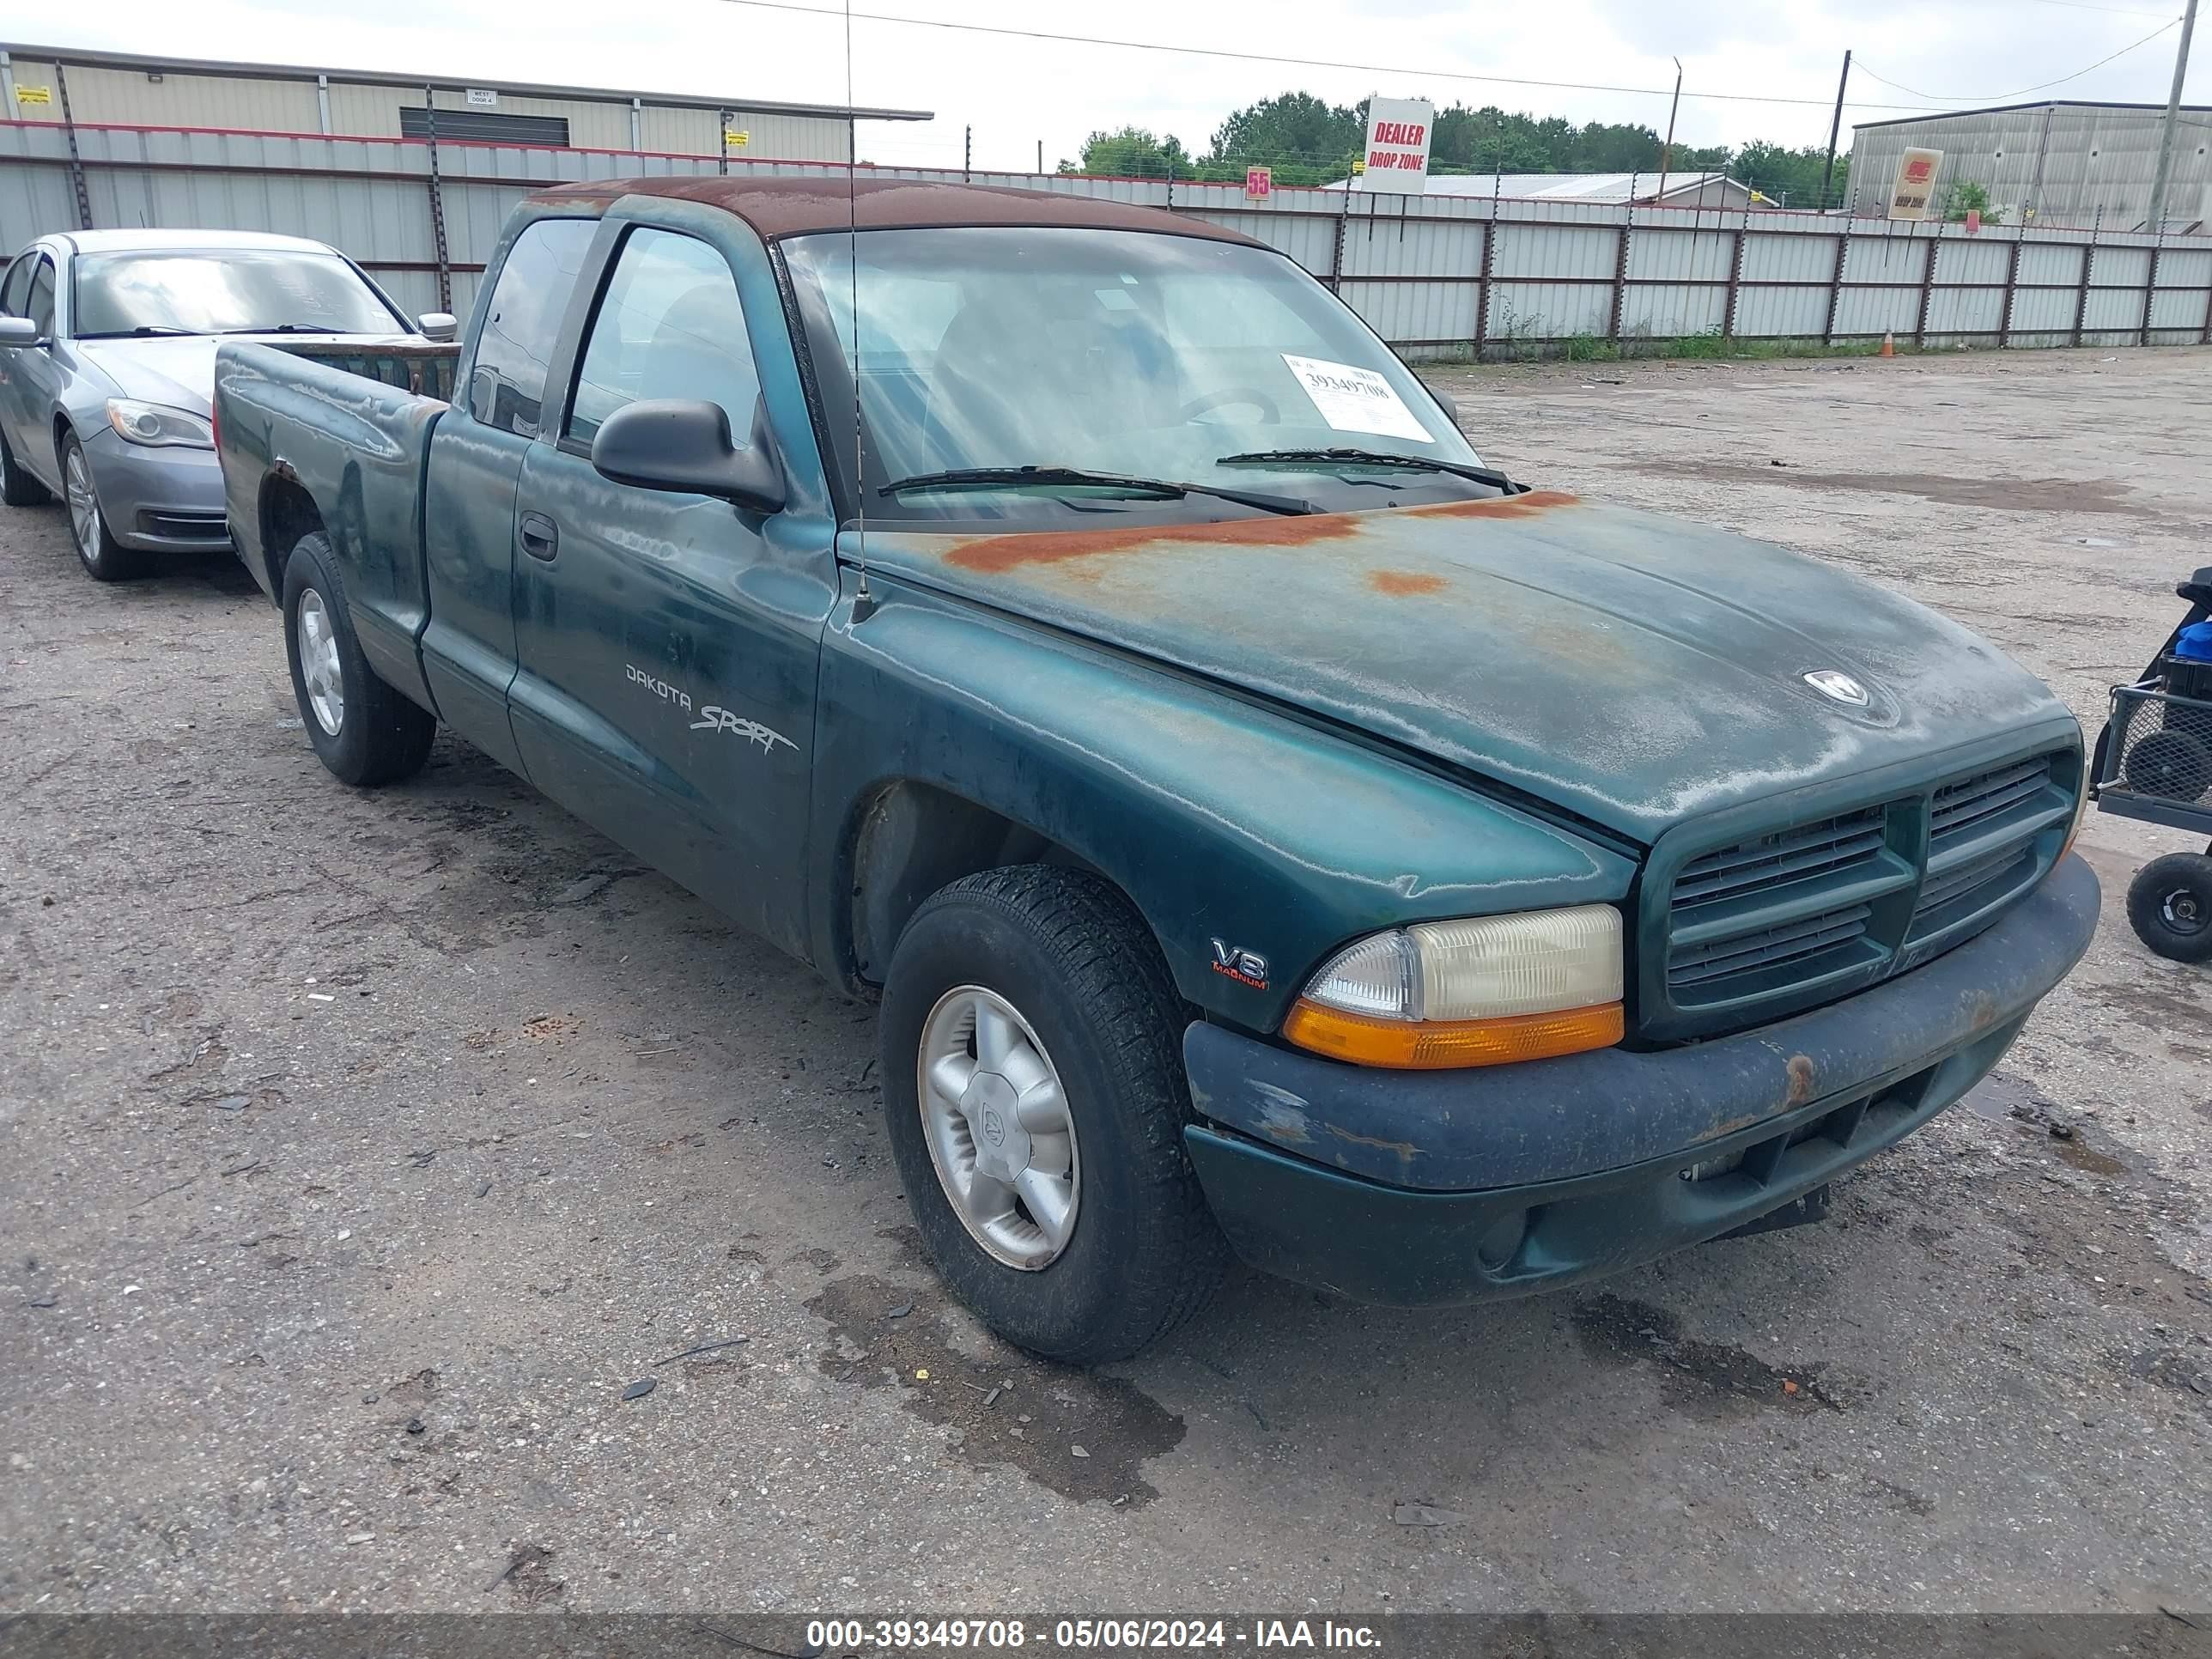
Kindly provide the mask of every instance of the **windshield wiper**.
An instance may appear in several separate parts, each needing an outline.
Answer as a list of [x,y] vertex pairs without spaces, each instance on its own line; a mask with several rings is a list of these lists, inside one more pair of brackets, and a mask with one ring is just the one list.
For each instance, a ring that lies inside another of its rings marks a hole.
[[310,333],[321,334],[339,331],[322,325],[290,322],[281,324],[219,330],[214,331],[222,336],[234,336],[270,333]]
[[1215,465],[1272,465],[1323,468],[1334,463],[1406,467],[1445,473],[1486,484],[1509,495],[1526,492],[1532,487],[1510,480],[1504,473],[1490,468],[1407,454],[1343,447],[1304,449],[1288,449],[1243,453],[1218,458]]
[[124,330],[106,331],[78,334],[76,337],[80,340],[97,340],[158,336],[193,336],[200,331],[173,325],[147,324]]
[[878,493],[888,496],[912,490],[976,489],[1057,485],[1117,489],[1177,499],[1191,495],[1208,495],[1281,515],[1304,515],[1318,511],[1312,503],[1301,498],[1203,484],[1098,473],[1068,467],[1026,465],[1023,466],[960,469],[908,477],[884,485]]

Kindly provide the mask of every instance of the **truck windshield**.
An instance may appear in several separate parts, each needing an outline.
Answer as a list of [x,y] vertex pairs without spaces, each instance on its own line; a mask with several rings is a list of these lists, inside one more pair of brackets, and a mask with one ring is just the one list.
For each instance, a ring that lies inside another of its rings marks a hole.
[[[1449,468],[1479,466],[1478,458],[1429,392],[1355,314],[1287,258],[1263,249],[1175,234],[1088,228],[975,228],[814,234],[781,244],[834,430],[858,404],[864,505],[870,518],[1026,517],[1098,510],[1113,491],[1054,477],[1071,471],[1292,494],[1329,507],[1382,505],[1400,492],[1485,493]],[[1026,468],[1039,475],[945,485],[933,478]],[[854,450],[848,423],[838,463],[849,471]]]
[[75,264],[75,335],[80,338],[118,337],[140,334],[216,334],[293,331],[386,335],[408,330],[349,264],[332,255],[278,250],[195,250],[81,255]]

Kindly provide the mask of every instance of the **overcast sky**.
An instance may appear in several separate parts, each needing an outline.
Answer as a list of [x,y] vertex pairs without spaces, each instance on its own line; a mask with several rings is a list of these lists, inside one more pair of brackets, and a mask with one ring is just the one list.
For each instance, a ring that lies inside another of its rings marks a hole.
[[[887,163],[958,166],[963,125],[973,124],[978,167],[1022,167],[1075,154],[1089,131],[1130,122],[1177,134],[1196,152],[1231,107],[1294,88],[1347,103],[1372,92],[1486,103],[1583,121],[1640,119],[1664,130],[1667,96],[1447,78],[1450,74],[1665,89],[1679,55],[1686,71],[1678,136],[1684,143],[1824,143],[1842,52],[1858,53],[1844,127],[1920,106],[2048,96],[2163,102],[2172,76],[2176,27],[2081,77],[2039,91],[2149,34],[2180,10],[2155,0],[1133,0],[1084,8],[1036,0],[855,0],[867,12],[1374,65],[1339,70],[977,34],[859,19],[852,23],[851,97],[858,103],[933,110],[929,125],[862,128],[862,157]],[[848,88],[844,20],[712,0],[384,0],[363,7],[314,0],[102,0],[38,25],[41,44],[732,97],[844,102]],[[2198,41],[2188,95],[2202,103],[2212,91],[2212,24]],[[1803,101],[1734,101],[1721,93]]]

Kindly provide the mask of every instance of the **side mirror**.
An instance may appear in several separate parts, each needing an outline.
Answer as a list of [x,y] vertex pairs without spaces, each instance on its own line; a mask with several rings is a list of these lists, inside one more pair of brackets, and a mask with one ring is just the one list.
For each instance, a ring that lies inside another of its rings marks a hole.
[[33,346],[41,343],[43,338],[35,322],[29,318],[7,316],[0,318],[0,348]]
[[1428,377],[1416,374],[1416,377],[1448,416],[1455,428],[1464,433],[1466,429],[1463,416],[1455,398],[1453,395]]
[[458,331],[458,319],[453,314],[441,312],[422,313],[418,320],[422,333],[432,342],[445,343],[455,340]]
[[609,416],[598,429],[590,453],[594,469],[613,482],[652,489],[717,496],[750,511],[765,514],[781,511],[787,499],[782,478],[757,420],[753,445],[741,450],[732,444],[726,413],[717,404],[700,400],[657,399],[635,402]]

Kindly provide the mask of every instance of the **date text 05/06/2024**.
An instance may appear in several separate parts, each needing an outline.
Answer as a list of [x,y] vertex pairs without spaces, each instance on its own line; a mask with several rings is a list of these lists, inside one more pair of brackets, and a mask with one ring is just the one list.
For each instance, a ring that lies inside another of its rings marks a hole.
[[1382,1650],[1382,1635],[1370,1625],[1331,1620],[1253,1618],[1241,1622],[1221,1618],[1165,1619],[1132,1616],[1099,1619],[836,1619],[811,1621],[806,1627],[806,1644],[817,1652],[848,1653],[902,1650],[1008,1653],[1037,1650],[1066,1651],[1173,1651],[1243,1648],[1285,1654]]

